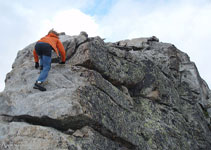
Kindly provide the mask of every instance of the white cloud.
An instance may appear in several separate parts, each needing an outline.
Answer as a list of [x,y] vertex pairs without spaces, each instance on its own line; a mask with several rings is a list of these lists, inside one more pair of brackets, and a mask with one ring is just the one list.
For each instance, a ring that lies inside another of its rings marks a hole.
[[61,32],[66,32],[66,34],[71,35],[77,35],[82,31],[86,31],[89,35],[90,36],[95,36],[97,35],[98,25],[93,17],[90,16],[85,14],[79,10],[77,9],[69,9],[71,10],[66,10],[56,13],[54,17],[52,17],[52,19],[43,21],[43,28],[41,32],[42,34],[45,30],[46,32],[50,29],[53,28],[58,31]]

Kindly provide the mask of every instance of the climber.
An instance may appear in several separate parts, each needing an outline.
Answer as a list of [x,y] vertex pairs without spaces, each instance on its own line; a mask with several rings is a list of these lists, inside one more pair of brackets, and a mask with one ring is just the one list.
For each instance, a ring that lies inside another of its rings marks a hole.
[[[59,35],[57,32],[52,29],[51,29],[46,36],[42,38],[38,41],[37,42],[33,51],[34,58],[35,62],[35,68],[37,69],[40,67],[41,72],[38,78],[35,83],[33,88],[42,91],[46,91],[46,89],[43,85],[43,83],[46,79],[48,75],[48,73],[51,67],[51,53],[53,49],[56,53],[59,58],[59,54],[58,51],[59,50],[59,51],[61,55],[61,62],[58,63],[61,64],[65,64],[66,58],[66,53],[64,47],[58,37]],[[39,60],[40,58],[40,62],[39,64]],[[59,49],[57,50],[57,47]]]

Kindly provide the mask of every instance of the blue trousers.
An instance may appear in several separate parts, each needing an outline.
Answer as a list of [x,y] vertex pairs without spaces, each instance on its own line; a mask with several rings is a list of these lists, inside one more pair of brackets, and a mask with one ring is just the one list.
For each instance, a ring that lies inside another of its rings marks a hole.
[[51,58],[52,57],[43,55],[38,57],[40,57],[40,66],[43,66],[43,70],[41,70],[41,72],[37,80],[38,81],[44,82],[47,78],[48,74],[49,70],[50,72],[51,64]]
[[44,67],[43,68],[43,71],[42,69],[39,77],[38,77],[37,81],[39,81],[44,82],[47,78],[49,70],[50,72],[51,64],[51,52],[53,48],[47,43],[39,42],[37,42],[35,46],[36,53],[37,53],[40,59],[40,66]]

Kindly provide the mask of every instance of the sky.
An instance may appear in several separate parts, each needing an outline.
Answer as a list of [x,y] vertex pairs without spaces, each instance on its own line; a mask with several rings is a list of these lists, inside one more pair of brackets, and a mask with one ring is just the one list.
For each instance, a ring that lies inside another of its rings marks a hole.
[[142,37],[149,37],[154,36],[158,37],[161,42],[172,43],[179,49],[189,55],[191,61],[195,62],[201,76],[208,84],[211,88],[211,69],[209,68],[211,56],[211,0],[76,0],[4,0],[0,0],[0,44],[0,92],[4,89],[5,85],[4,81],[7,73],[11,71],[12,64],[17,56],[17,52],[30,44],[39,40],[42,36],[46,35],[49,30],[53,28],[59,32],[64,32],[69,35],[77,35],[82,31],[86,31],[89,36],[99,36],[106,39],[107,42],[115,42],[121,40]]

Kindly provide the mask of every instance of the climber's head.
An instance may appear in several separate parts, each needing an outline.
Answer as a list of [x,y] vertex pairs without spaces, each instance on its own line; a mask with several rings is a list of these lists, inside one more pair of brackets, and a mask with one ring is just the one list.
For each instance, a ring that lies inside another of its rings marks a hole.
[[59,33],[53,29],[51,29],[48,33],[48,34],[52,33],[56,35],[57,36],[59,36]]

